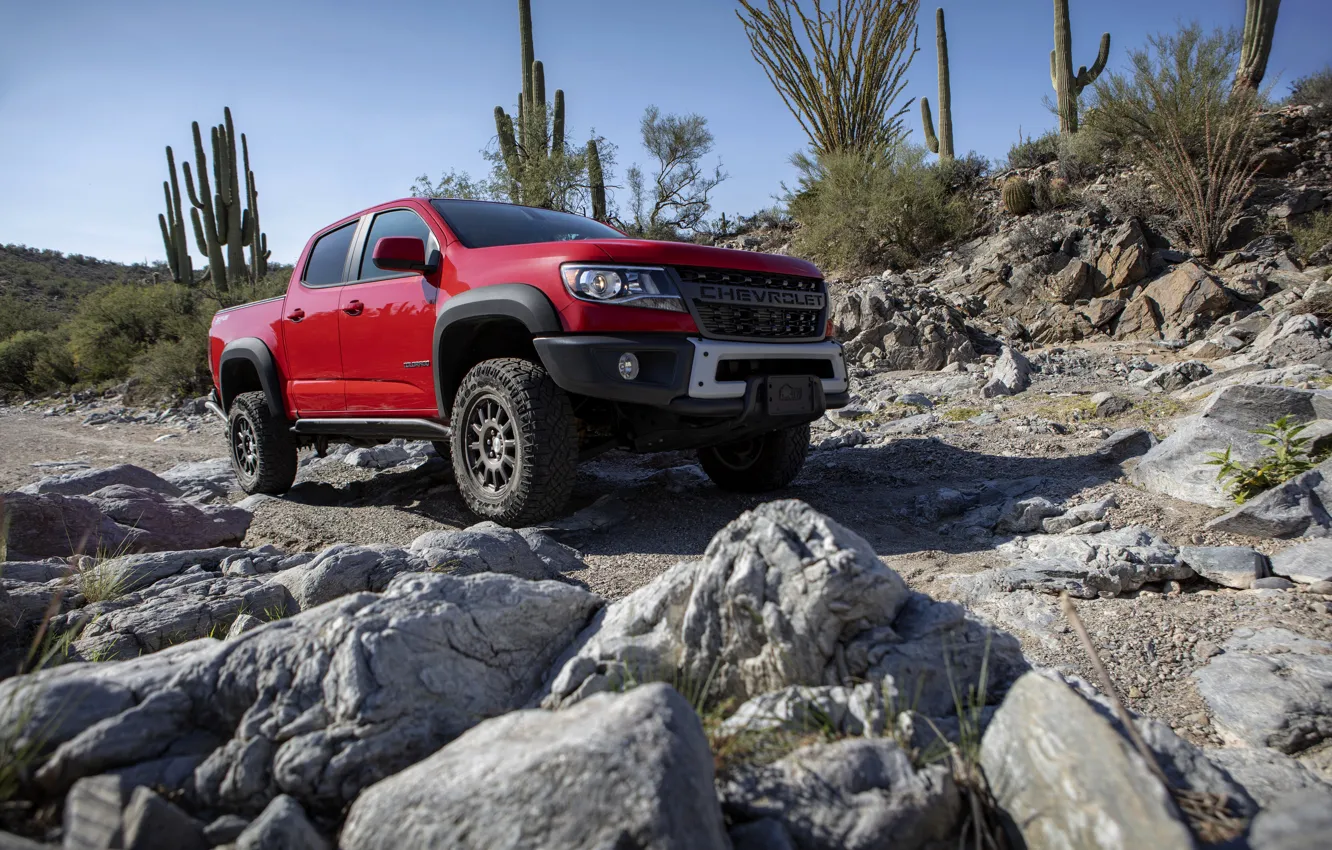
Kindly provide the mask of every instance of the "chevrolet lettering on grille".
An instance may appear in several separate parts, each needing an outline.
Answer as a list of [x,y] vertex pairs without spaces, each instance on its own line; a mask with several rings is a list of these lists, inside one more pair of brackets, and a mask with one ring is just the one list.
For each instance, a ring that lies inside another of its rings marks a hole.
[[821,293],[708,284],[699,286],[698,297],[702,300],[738,304],[786,306],[814,309],[823,309],[826,297]]

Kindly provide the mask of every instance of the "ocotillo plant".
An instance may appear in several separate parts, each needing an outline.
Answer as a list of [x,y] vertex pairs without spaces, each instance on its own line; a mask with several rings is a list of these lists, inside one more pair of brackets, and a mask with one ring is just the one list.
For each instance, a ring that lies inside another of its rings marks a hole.
[[922,116],[927,146],[931,152],[939,155],[941,161],[953,160],[954,154],[951,114],[951,92],[947,40],[944,9],[938,8],[936,13],[939,101],[939,128],[936,136],[928,98],[922,98],[921,104]]
[[[226,292],[232,284],[238,284],[251,278],[244,254],[246,243],[250,243],[253,269],[266,268],[266,236],[258,229],[257,194],[252,173],[248,166],[248,148],[244,141],[245,156],[242,164],[246,173],[247,199],[241,199],[234,126],[229,108],[224,108],[224,123],[210,129],[213,163],[212,173],[216,191],[211,190],[208,178],[208,163],[198,122],[192,123],[196,167],[199,180],[197,192],[189,163],[183,165],[187,191],[192,205],[191,218],[198,248],[208,258],[211,281],[218,292]],[[252,208],[243,211],[242,200],[248,200]]]
[[1234,90],[1256,92],[1263,80],[1272,45],[1280,0],[1247,0],[1241,57],[1234,82]]
[[1060,119],[1060,129],[1063,134],[1077,133],[1079,116],[1078,99],[1084,89],[1099,77],[1107,63],[1110,47],[1110,33],[1103,33],[1097,58],[1091,69],[1081,65],[1074,74],[1071,43],[1071,28],[1067,0],[1054,0],[1055,23],[1054,28],[1055,49],[1051,53],[1051,80],[1057,95],[1057,108]]
[[162,233],[168,263],[174,283],[193,283],[193,270],[185,224],[182,212],[182,204],[176,167],[172,147],[166,146],[166,152],[170,180],[163,182],[166,210],[165,215],[159,214],[158,218]]
[[[522,90],[519,95],[516,119],[497,106],[495,110],[495,120],[501,155],[508,175],[510,195],[517,202],[545,206],[555,203],[547,183],[552,170],[547,165],[565,156],[565,98],[563,90],[555,90],[552,104],[547,104],[544,66],[535,56],[530,0],[519,0],[520,47],[522,68]],[[596,209],[596,195],[605,196],[604,179],[599,172],[593,177],[589,162],[589,179]]]

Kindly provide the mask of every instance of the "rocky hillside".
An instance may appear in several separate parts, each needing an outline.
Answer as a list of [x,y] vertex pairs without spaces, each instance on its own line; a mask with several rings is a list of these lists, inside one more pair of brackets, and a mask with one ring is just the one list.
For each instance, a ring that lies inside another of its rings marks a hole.
[[163,264],[125,264],[55,251],[32,248],[22,245],[0,245],[0,298],[6,297],[33,305],[64,319],[72,312],[81,297],[105,285],[123,282],[156,282],[164,276]]

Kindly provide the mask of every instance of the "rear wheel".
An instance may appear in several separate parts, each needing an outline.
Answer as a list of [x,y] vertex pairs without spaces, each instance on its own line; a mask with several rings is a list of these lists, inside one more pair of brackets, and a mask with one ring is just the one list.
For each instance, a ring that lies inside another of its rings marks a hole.
[[698,450],[700,465],[712,481],[725,490],[753,493],[775,490],[788,485],[802,469],[809,449],[810,429],[809,423],[774,431],[751,438]]
[[459,490],[469,508],[480,517],[511,526],[521,526],[549,518],[562,510],[571,493],[578,448],[572,408],[569,400],[540,365],[522,359],[505,358],[484,361],[467,372],[453,401],[451,443],[452,463]]
[[290,432],[290,425],[285,418],[270,411],[265,394],[259,391],[242,393],[234,400],[228,417],[229,429],[230,457],[233,470],[242,489],[249,494],[261,493],[275,495],[284,493],[291,487],[297,472],[297,447]]

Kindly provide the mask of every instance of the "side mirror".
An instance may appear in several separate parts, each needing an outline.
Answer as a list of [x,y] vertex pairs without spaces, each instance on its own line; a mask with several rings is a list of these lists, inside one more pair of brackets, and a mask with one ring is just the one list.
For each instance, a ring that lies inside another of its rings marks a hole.
[[424,241],[415,237],[382,237],[375,244],[372,255],[373,262],[380,269],[395,271],[413,271],[431,275],[436,269],[439,263],[435,255],[431,257],[432,262],[427,262]]

